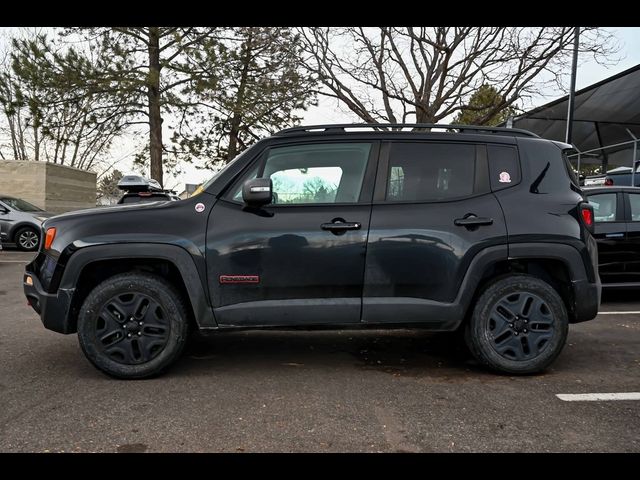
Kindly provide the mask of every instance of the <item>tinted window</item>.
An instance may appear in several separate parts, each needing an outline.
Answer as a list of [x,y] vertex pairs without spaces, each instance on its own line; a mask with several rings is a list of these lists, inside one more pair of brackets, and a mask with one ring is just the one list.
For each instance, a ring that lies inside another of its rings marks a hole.
[[329,143],[323,144],[301,145],[271,148],[268,152],[262,169],[261,164],[251,169],[235,187],[231,193],[231,198],[238,201],[242,199],[241,191],[243,182],[250,178],[255,178],[260,170],[262,170],[261,178],[271,178],[273,183],[274,203],[279,204],[349,203],[355,203],[359,199],[371,147],[370,143]]
[[488,145],[487,149],[489,160],[491,188],[495,191],[512,186],[520,182],[520,170],[517,152],[515,148],[507,146]]
[[0,200],[16,210],[24,212],[39,212],[43,210],[21,199],[10,197],[2,197]]
[[475,145],[434,143],[392,143],[390,150],[386,197],[390,201],[435,201],[468,196],[478,193],[474,189],[476,174]]
[[590,195],[588,198],[589,203],[593,206],[594,212],[595,222],[612,222],[616,221],[617,197],[617,193],[605,193],[607,194]]
[[640,221],[640,194],[628,194],[630,203],[631,217],[631,221]]
[[572,181],[569,176],[561,150],[556,145],[549,141],[531,138],[522,138],[518,139],[519,147],[519,155],[521,159],[522,167],[526,166],[530,176],[530,182],[528,186],[530,192],[536,194],[544,194],[561,192],[570,190],[572,185]]

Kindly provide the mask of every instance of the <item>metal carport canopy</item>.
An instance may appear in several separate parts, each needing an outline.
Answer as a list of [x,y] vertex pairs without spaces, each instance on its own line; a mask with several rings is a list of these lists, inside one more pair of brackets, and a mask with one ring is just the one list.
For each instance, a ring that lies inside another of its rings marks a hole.
[[[636,137],[640,137],[640,64],[576,92],[575,101],[572,142],[580,152],[633,140],[627,129],[631,131]],[[513,119],[513,127],[531,131],[544,138],[565,141],[568,95],[534,109]],[[623,157],[614,153],[631,148],[630,144],[607,150],[608,163],[630,164],[631,158],[628,154]]]

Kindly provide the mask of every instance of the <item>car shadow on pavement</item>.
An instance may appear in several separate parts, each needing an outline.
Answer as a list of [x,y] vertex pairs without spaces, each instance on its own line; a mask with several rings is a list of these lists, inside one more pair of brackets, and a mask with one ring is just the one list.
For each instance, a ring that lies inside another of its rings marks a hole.
[[420,376],[424,375],[448,377],[484,374],[491,375],[474,361],[455,333],[433,333],[417,330],[284,331],[269,330],[262,331],[222,332],[206,336],[196,335],[190,339],[183,356],[171,370],[171,374],[202,372],[212,369],[242,369],[254,372],[261,369],[271,372],[275,369],[290,368],[348,368],[355,367],[364,370],[383,372],[397,376]]

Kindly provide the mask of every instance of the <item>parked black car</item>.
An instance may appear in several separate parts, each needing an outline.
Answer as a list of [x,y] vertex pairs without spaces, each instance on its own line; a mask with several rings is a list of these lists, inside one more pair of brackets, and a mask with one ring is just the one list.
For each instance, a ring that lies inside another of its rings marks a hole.
[[70,213],[52,218],[43,225],[48,238],[34,261],[27,265],[23,290],[47,329],[67,334],[77,332],[84,353],[97,368],[118,378],[143,378],[160,373],[181,354],[189,327],[211,332],[242,328],[289,327],[383,328],[418,327],[436,331],[464,330],[468,346],[479,361],[496,370],[520,375],[546,369],[562,350],[570,324],[595,318],[601,291],[597,268],[597,244],[590,231],[593,226],[593,208],[586,202],[564,153],[571,145],[545,140],[523,130],[445,125],[446,132],[428,131],[439,126],[424,125],[339,125],[291,128],[256,143],[204,185],[202,194],[177,202],[129,205]]
[[599,257],[599,271],[603,287],[618,288],[640,287],[640,188],[636,187],[612,187],[587,188],[583,189],[594,209],[595,230],[594,235],[598,243]]

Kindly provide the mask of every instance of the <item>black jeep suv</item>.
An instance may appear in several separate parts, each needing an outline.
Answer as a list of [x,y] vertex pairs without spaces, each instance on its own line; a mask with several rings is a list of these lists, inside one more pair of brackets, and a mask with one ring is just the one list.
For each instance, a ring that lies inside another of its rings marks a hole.
[[523,130],[484,127],[450,126],[418,125],[335,125],[286,129],[253,145],[204,185],[202,193],[183,201],[128,205],[69,213],[49,219],[43,225],[44,242],[35,260],[26,266],[24,293],[48,329],[67,334],[77,332],[83,352],[96,367],[117,378],[142,378],[160,373],[180,356],[190,327],[212,331],[243,328],[332,327],[418,327],[436,331],[462,330],[472,354],[482,363],[499,371],[515,374],[538,372],[552,363],[565,344],[569,324],[595,318],[601,296],[596,243],[591,233],[594,217],[564,153],[572,146],[542,139]]

